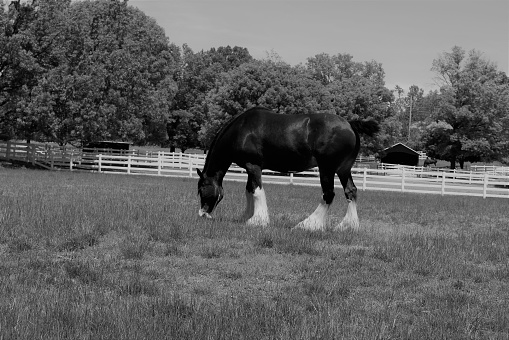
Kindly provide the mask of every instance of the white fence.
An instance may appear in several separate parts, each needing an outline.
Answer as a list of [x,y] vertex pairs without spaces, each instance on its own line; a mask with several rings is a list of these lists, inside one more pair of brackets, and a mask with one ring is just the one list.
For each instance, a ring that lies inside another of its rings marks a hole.
[[492,174],[509,176],[509,167],[500,166],[484,165],[473,165],[470,167],[471,171],[476,172],[488,173]]
[[[163,152],[141,154],[132,150],[115,154],[105,154],[86,152],[77,149],[49,148],[34,144],[12,143],[0,143],[0,158],[21,161],[38,165],[53,169],[59,168],[71,170],[83,170],[100,172],[197,178],[196,168],[203,168],[206,155],[198,154],[167,153]],[[505,172],[498,167],[497,169],[486,168],[481,172],[481,168],[477,167],[472,171],[434,171],[430,168],[401,166],[382,164],[376,169],[355,167],[351,170],[357,187],[361,190],[376,190],[449,195],[464,195],[471,196],[509,198],[509,171]],[[285,174],[264,170],[263,183],[289,184],[308,186],[320,186],[318,172],[315,168],[311,170],[295,174]],[[232,165],[226,175],[224,180],[241,181],[246,182],[247,176],[244,169]],[[336,177],[335,186],[340,187],[339,181]]]
[[[393,166],[389,168],[380,169],[352,168],[353,177],[357,187],[361,190],[377,190],[436,194],[445,195],[465,195],[472,196],[509,198],[509,176],[488,174],[490,173],[432,171],[415,167],[397,167]],[[100,155],[96,161],[96,171],[132,174],[149,174],[163,176],[172,176],[197,178],[196,168],[203,168],[205,159],[204,155],[180,154],[173,154],[156,157]],[[263,171],[263,183],[288,184],[310,186],[320,186],[317,168],[294,174],[283,174],[267,170]],[[240,181],[247,181],[245,170],[233,164],[225,176],[225,180]],[[336,187],[342,186],[336,177],[335,182]]]

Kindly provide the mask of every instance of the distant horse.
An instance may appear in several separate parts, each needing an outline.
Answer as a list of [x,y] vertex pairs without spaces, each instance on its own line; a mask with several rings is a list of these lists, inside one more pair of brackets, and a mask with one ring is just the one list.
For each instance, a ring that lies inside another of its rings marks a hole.
[[246,190],[247,205],[242,219],[251,225],[269,225],[269,218],[265,194],[262,184],[262,168],[284,173],[299,172],[318,166],[323,196],[320,204],[312,214],[295,227],[310,230],[324,230],[329,209],[334,197],[334,175],[338,175],[349,203],[346,215],[337,228],[359,228],[356,206],[357,189],[350,173],[360,148],[359,132],[371,136],[379,130],[378,122],[370,120],[348,121],[334,114],[300,114],[294,115],[278,114],[261,107],[255,107],[235,116],[222,127],[213,140],[202,171],[196,169],[199,176],[198,187],[201,203],[200,216],[211,218],[210,214],[221,200],[224,194],[222,184],[223,179],[230,165],[234,163],[246,170],[248,175]]
[[424,161],[424,162],[423,166],[426,167],[430,167],[432,164],[436,166],[437,162],[437,161],[438,160],[427,157]]

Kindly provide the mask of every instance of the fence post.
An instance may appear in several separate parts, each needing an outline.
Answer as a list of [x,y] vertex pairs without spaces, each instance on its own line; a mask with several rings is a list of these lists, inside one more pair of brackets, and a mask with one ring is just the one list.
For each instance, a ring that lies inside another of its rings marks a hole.
[[446,185],[445,176],[445,172],[442,172],[442,176],[441,191],[441,195],[444,196],[445,194],[445,183]]
[[35,165],[35,162],[39,160],[40,156],[40,153],[38,153],[38,148],[34,146],[33,151],[33,156],[32,154],[33,159],[32,160],[32,164]]
[[193,160],[190,154],[188,165],[189,163],[189,177],[193,178],[192,177],[192,172],[193,164]]
[[367,168],[365,167],[363,172],[363,176],[362,189],[364,191],[366,190],[367,182],[366,184],[367,180]]
[[292,173],[290,173],[290,184],[293,184],[294,174]]
[[401,187],[401,191],[404,192],[405,190],[405,168],[402,168],[402,174]]
[[161,151],[158,151],[158,176],[162,175],[161,174],[162,162],[161,154]]
[[50,166],[53,171],[54,169],[54,153],[52,149],[50,149]]
[[30,159],[31,145],[32,144],[27,144],[26,147],[25,152],[26,150],[25,155],[25,162],[28,163]]
[[33,166],[35,163],[35,145],[29,145],[27,146],[27,150],[26,159],[27,163],[31,163]]
[[9,141],[7,141],[6,148],[6,159],[9,160],[10,158],[10,154],[11,142]]
[[484,174],[483,187],[483,198],[486,198],[487,196],[487,192],[489,176],[487,172]]
[[73,152],[72,150],[70,154],[69,165],[69,170],[72,171],[73,171]]
[[131,157],[133,156],[129,155],[128,156],[127,173],[130,174],[131,172]]
[[102,170],[102,154],[99,154],[98,157],[98,172],[101,172]]

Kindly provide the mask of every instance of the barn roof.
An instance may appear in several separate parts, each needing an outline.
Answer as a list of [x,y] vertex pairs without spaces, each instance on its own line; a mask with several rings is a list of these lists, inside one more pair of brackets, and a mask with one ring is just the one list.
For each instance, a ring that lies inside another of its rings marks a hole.
[[419,155],[419,153],[411,148],[402,143],[397,143],[392,146],[385,149],[383,149],[381,153],[385,154],[395,152],[399,152],[411,154]]

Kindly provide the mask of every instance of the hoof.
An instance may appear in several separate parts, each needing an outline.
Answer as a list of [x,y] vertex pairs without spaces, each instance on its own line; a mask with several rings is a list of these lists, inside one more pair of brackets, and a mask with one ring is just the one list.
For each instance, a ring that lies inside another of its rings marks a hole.
[[251,215],[245,214],[243,214],[239,219],[239,221],[244,222],[248,223],[246,222],[249,221],[252,217],[252,213]]
[[331,204],[327,204],[322,199],[322,201],[311,215],[298,224],[293,228],[297,228],[312,231],[323,231],[326,229],[328,218],[328,211]]
[[293,229],[301,229],[311,231],[321,231],[325,230],[325,224],[320,221],[315,221],[308,219],[305,220],[297,224]]
[[256,217],[251,217],[246,221],[246,225],[251,226],[260,226],[265,227],[269,225],[269,220],[267,219]]
[[339,230],[345,230],[349,229],[354,230],[359,230],[360,226],[358,221],[343,221],[334,229]]
[[201,209],[199,211],[199,216],[202,217],[210,219],[213,217],[208,213]]

